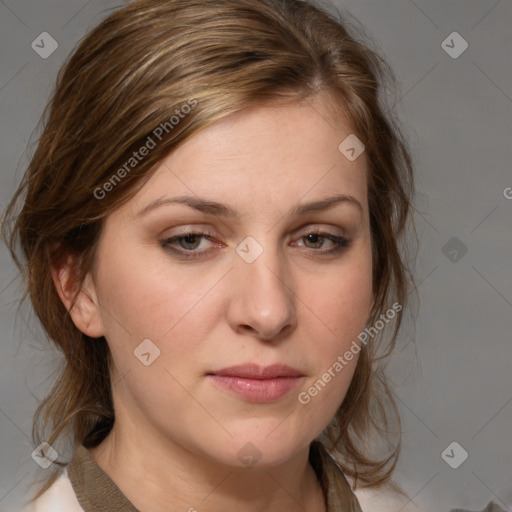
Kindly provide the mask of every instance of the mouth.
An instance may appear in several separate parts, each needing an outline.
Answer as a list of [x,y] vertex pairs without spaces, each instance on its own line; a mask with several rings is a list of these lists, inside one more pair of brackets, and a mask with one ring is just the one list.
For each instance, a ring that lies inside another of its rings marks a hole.
[[257,403],[262,403],[275,401],[291,392],[301,381],[304,376],[300,371],[285,364],[276,364],[268,366],[261,366],[254,364],[241,365],[233,366],[207,373],[208,378],[217,386],[247,401]]

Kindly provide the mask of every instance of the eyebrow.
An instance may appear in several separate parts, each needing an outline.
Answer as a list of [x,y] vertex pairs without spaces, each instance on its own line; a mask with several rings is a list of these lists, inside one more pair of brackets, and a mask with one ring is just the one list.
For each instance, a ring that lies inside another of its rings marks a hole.
[[[186,195],[172,198],[166,197],[159,198],[151,202],[138,212],[137,216],[142,216],[155,209],[162,206],[172,204],[183,204],[204,213],[227,218],[234,218],[238,216],[237,212],[227,205],[217,202],[200,198],[196,196],[190,196]],[[334,196],[319,200],[297,204],[289,210],[288,215],[294,217],[298,217],[313,213],[324,211],[332,208],[341,203],[351,204],[357,207],[362,216],[364,212],[363,207],[359,201],[353,196],[344,194],[339,194]]]

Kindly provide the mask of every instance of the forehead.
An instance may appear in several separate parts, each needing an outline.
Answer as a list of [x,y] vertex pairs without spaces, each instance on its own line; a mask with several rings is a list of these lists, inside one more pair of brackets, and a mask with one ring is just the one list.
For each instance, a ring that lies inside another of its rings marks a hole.
[[364,206],[366,202],[366,163],[364,153],[351,162],[339,148],[341,142],[354,134],[351,124],[341,110],[335,111],[324,97],[314,97],[302,102],[292,102],[256,106],[225,118],[198,132],[161,161],[153,175],[139,192],[129,201],[131,213],[163,195],[194,195],[227,203],[240,210],[249,207],[262,209],[273,206],[288,207],[302,199],[310,200],[338,193],[355,196]]

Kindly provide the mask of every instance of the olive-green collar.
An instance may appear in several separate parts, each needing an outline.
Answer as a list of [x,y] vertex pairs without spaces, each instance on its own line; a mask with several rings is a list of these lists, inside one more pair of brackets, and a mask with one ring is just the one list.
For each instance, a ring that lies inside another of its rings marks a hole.
[[[87,448],[82,445],[77,445],[72,459],[66,468],[74,491],[78,501],[85,512],[139,512],[104,471],[96,464]],[[326,507],[328,512],[363,512],[343,473],[324,447],[319,441],[312,441],[310,449],[309,460],[317,475],[326,499]]]

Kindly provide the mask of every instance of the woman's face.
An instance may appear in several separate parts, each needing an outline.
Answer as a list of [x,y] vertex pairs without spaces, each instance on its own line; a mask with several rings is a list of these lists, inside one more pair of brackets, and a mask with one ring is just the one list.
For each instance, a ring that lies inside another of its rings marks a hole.
[[337,148],[353,131],[344,117],[333,118],[320,96],[301,104],[254,108],[221,121],[195,135],[165,159],[141,190],[106,219],[88,289],[97,304],[89,324],[106,337],[113,357],[112,374],[117,427],[141,438],[149,446],[177,446],[230,465],[281,463],[310,443],[330,422],[344,398],[356,366],[357,354],[349,361],[344,355],[364,328],[372,303],[372,269],[365,154],[351,161]]

